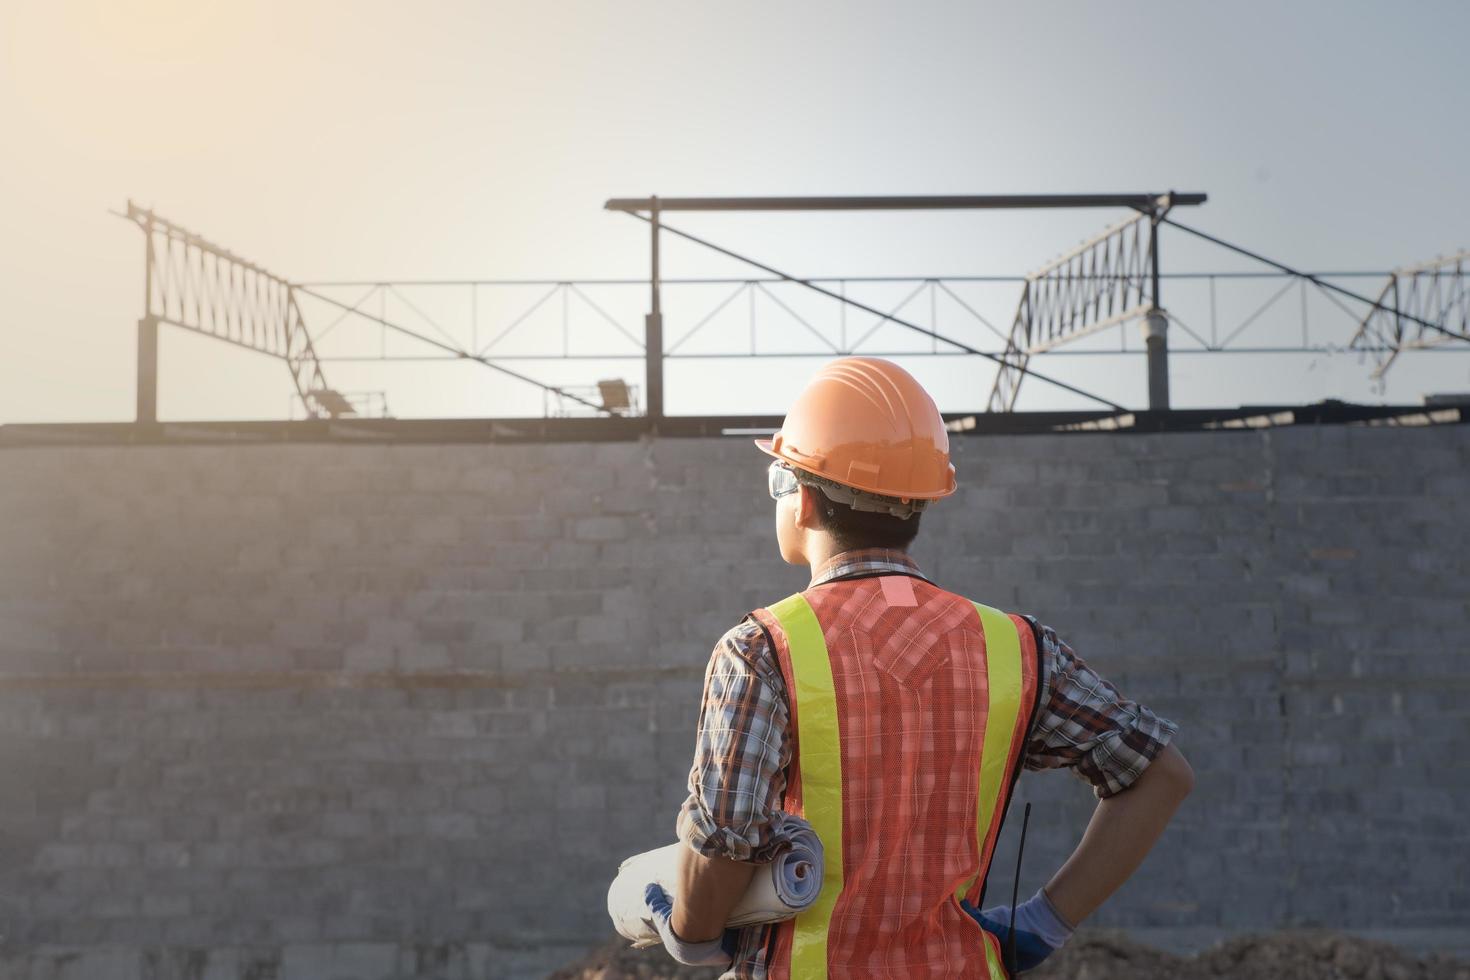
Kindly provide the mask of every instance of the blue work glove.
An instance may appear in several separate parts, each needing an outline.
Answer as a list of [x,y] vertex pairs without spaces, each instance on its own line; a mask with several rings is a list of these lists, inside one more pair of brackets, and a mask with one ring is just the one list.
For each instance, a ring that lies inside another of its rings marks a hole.
[[645,901],[651,914],[644,922],[657,931],[668,953],[677,961],[685,965],[729,967],[733,961],[738,934],[736,930],[726,929],[721,938],[697,943],[686,942],[676,935],[671,924],[672,900],[663,888],[656,883],[649,883],[645,890]]
[[[1024,972],[1035,968],[1069,940],[1075,929],[1062,918],[1042,889],[1015,909],[1016,955],[1015,972]],[[962,902],[962,907],[984,928],[998,938],[1003,955],[1008,955],[1010,939],[1011,906],[996,906],[980,912],[967,902]]]

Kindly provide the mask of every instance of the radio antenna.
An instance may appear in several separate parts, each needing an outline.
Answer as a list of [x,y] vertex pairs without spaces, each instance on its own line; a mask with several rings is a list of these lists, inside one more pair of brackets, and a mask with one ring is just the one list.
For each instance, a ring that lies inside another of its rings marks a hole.
[[1016,971],[1017,943],[1015,925],[1016,906],[1018,902],[1020,873],[1027,827],[1032,804],[1028,802],[1025,806],[1018,850],[1013,889],[1007,947],[1007,972],[1014,977]]

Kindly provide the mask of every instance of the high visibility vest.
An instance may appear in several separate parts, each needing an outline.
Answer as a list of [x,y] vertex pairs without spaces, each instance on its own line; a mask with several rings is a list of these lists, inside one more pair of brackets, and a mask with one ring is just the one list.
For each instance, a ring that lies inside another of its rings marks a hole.
[[839,580],[820,585],[753,614],[770,636],[786,683],[793,746],[782,808],[806,817],[821,838],[825,855],[824,881],[816,903],[793,920],[766,928],[760,951],[732,968],[738,976],[764,972],[771,977],[957,977],[1006,978],[1000,944],[959,906],[961,897],[979,907],[998,832],[1019,770],[1025,737],[1036,709],[1039,667],[1035,637],[1027,621],[953,595],[919,578],[900,574]]

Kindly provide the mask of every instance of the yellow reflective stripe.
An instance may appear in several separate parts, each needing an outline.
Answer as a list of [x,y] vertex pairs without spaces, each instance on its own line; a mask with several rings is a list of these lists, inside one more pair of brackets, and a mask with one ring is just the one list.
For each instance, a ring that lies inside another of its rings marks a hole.
[[983,938],[986,958],[987,977],[991,980],[1011,980],[1006,972],[1001,955],[998,951],[999,943],[998,938],[993,944],[990,940],[991,934],[987,933]]
[[827,944],[830,919],[843,884],[842,815],[843,811],[841,758],[835,689],[829,657],[822,630],[812,609],[802,595],[796,594],[768,608],[780,624],[788,642],[793,685],[789,695],[794,702],[804,814],[823,845],[824,878],[817,900],[795,918],[790,973],[793,978],[818,978],[827,976]]
[[[1005,613],[978,603],[973,603],[980,617],[985,640],[988,701],[980,772],[976,823],[977,855],[983,859],[986,839],[996,818],[997,802],[1007,777],[1015,724],[1021,708],[1022,673],[1020,639],[1015,623]],[[979,872],[961,888],[960,895],[969,893]],[[994,957],[987,944],[987,958]]]

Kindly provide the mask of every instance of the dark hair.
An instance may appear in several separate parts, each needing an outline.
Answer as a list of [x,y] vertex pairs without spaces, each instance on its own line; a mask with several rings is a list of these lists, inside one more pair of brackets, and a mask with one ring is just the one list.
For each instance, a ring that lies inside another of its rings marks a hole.
[[918,534],[922,513],[916,513],[906,519],[883,513],[856,510],[845,504],[832,501],[818,487],[812,486],[818,501],[817,520],[820,527],[832,535],[840,550],[845,551],[866,548],[883,548],[906,550]]

